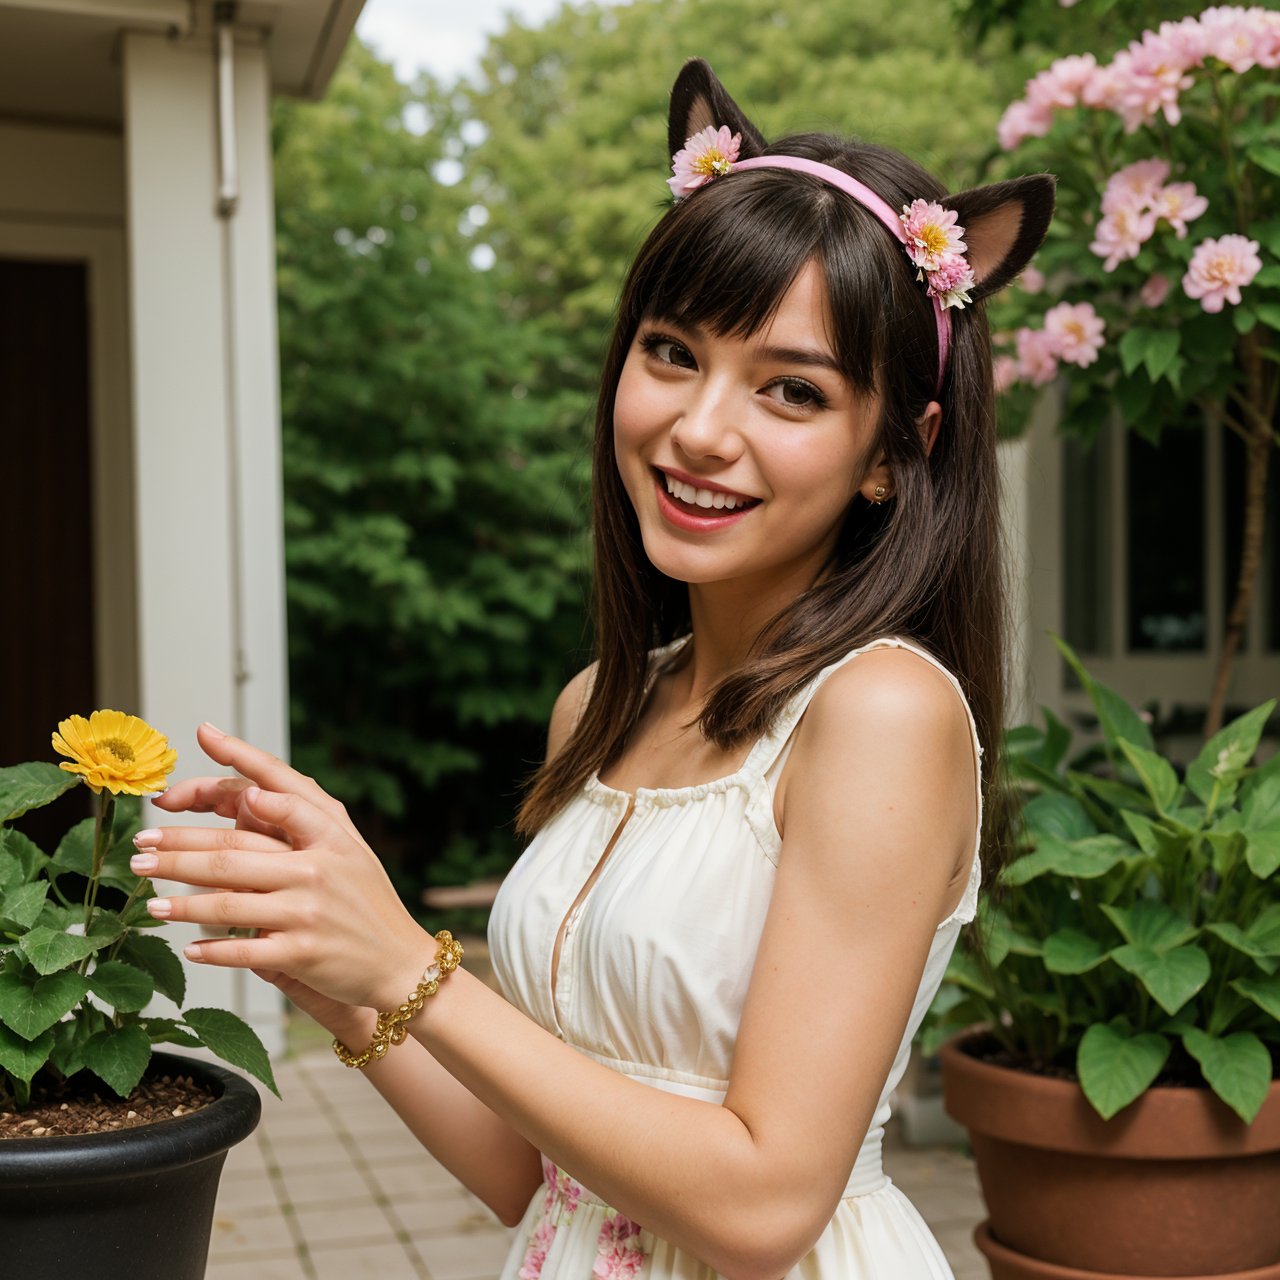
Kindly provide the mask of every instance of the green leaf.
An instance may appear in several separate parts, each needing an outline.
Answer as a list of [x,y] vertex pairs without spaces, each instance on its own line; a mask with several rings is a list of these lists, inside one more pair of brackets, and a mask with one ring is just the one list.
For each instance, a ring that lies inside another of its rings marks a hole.
[[1077,929],[1068,927],[1057,931],[1045,939],[1043,950],[1044,967],[1053,973],[1068,974],[1079,974],[1091,970],[1107,958],[1108,950],[1101,942]]
[[47,1031],[32,1041],[28,1041],[16,1035],[6,1027],[0,1025],[0,1067],[21,1081],[29,1082],[37,1071],[47,1062],[54,1043],[53,1031]]
[[146,1031],[152,1043],[173,1043],[186,1047],[197,1048],[204,1047],[199,1039],[184,1029],[177,1020],[163,1018],[148,1018],[139,1023]]
[[0,888],[8,888],[34,880],[47,864],[49,859],[25,834],[10,828],[2,828],[0,832]]
[[1139,978],[1150,995],[1169,1014],[1176,1014],[1207,982],[1212,973],[1208,955],[1198,946],[1188,945],[1161,952],[1150,946],[1127,944],[1111,951],[1111,959],[1128,972]]
[[1268,146],[1254,146],[1249,148],[1246,153],[1249,160],[1272,175],[1280,176],[1280,148]]
[[1231,922],[1212,922],[1204,926],[1205,931],[1213,933],[1233,948],[1251,957],[1264,972],[1272,975],[1280,966],[1280,904],[1273,904],[1261,911],[1245,931]]
[[180,1007],[186,995],[185,971],[181,962],[168,943],[162,937],[131,932],[121,944],[118,957],[146,971],[153,979],[157,990]]
[[17,925],[22,929],[29,929],[39,917],[46,901],[49,888],[48,883],[43,881],[24,884],[6,893],[0,901],[0,917]]
[[995,994],[975,959],[957,948],[952,952],[944,976],[945,981],[961,987],[987,999],[994,999]]
[[1076,1073],[1086,1097],[1103,1119],[1109,1119],[1145,1092],[1159,1073],[1171,1050],[1170,1042],[1159,1033],[1145,1032],[1129,1036],[1107,1023],[1094,1023],[1083,1034],[1077,1052]]
[[280,1097],[265,1048],[255,1032],[241,1019],[228,1011],[205,1008],[183,1010],[182,1020],[210,1050],[226,1061],[249,1072]]
[[1180,785],[1175,771],[1170,763],[1156,753],[1137,746],[1125,739],[1119,739],[1118,745],[1138,774],[1143,784],[1159,812],[1163,814],[1172,808],[1176,802],[1180,789]]
[[41,762],[30,762],[0,769],[0,823],[9,823],[34,808],[43,807],[82,782],[82,777],[63,770],[52,764]]
[[[1266,828],[1280,823],[1280,768],[1270,772],[1259,770],[1241,786],[1241,807],[1242,825],[1246,828]],[[1280,753],[1272,758],[1280,762]]]
[[1180,340],[1180,336],[1177,330],[1162,330],[1151,333],[1148,339],[1144,356],[1146,365],[1153,383],[1171,370],[1178,355]]
[[137,1024],[121,1027],[108,1027],[92,1036],[84,1045],[82,1053],[84,1065],[102,1080],[121,1098],[127,1097],[140,1081],[151,1059],[151,1042],[145,1031]]
[[1254,978],[1250,977],[1234,979],[1229,985],[1238,992],[1251,1000],[1280,1023],[1280,975],[1264,978]]
[[1259,318],[1254,309],[1247,305],[1242,304],[1232,308],[1231,317],[1233,327],[1237,333],[1243,336],[1249,334],[1255,328]]
[[1276,704],[1276,699],[1271,699],[1227,724],[1209,739],[1186,770],[1186,785],[1207,806],[1217,789],[1216,805],[1230,805],[1240,781],[1255,755],[1266,723]]
[[84,1067],[83,1048],[92,1035],[102,1028],[100,1021],[104,1016],[97,1010],[85,1010],[78,1016],[60,1022],[53,1027],[54,1044],[49,1057],[50,1063],[65,1076],[71,1077]]
[[1280,330],[1280,303],[1266,302],[1255,302],[1253,308],[1259,320],[1269,328],[1275,330]]
[[1059,793],[1042,793],[1026,802],[1022,807],[1022,815],[1028,829],[1037,836],[1053,836],[1065,842],[1097,834],[1097,829],[1080,802],[1073,797]]
[[1121,336],[1118,346],[1122,367],[1126,375],[1132,375],[1139,366],[1144,363],[1150,331],[1134,327],[1129,329]]
[[1127,907],[1102,903],[1100,908],[1120,932],[1126,942],[1149,947],[1158,951],[1166,951],[1184,944],[1197,936],[1197,927],[1165,903],[1153,899],[1139,898]]
[[1244,835],[1246,840],[1246,861],[1253,874],[1262,880],[1272,876],[1280,866],[1280,823],[1266,828],[1246,831]]
[[132,964],[115,960],[100,962],[88,976],[88,985],[92,993],[119,1012],[136,1012],[144,1008],[151,998],[155,985],[150,975]]
[[1144,856],[1118,837],[1102,835],[1067,843],[1048,836],[1040,840],[1036,850],[1007,865],[1000,874],[1001,881],[1011,887],[1024,884],[1044,874],[1049,874],[1086,879],[1094,879],[1104,875],[1117,865],[1129,859]]
[[69,829],[60,842],[53,856],[53,862],[58,868],[88,877],[92,874],[93,847],[96,822],[94,818],[86,818]]
[[102,944],[94,939],[70,934],[43,925],[30,930],[19,942],[19,946],[40,974],[50,974],[77,963],[95,952]]
[[1190,1029],[1182,1034],[1182,1043],[1199,1064],[1206,1080],[1217,1095],[1233,1109],[1246,1124],[1251,1124],[1266,1098],[1271,1082],[1271,1057],[1264,1043],[1251,1032],[1237,1032],[1223,1038],[1213,1037],[1198,1029]]
[[24,1039],[32,1040],[63,1018],[83,997],[88,989],[85,979],[76,973],[68,971],[57,973],[31,981],[30,974],[0,973],[0,1021]]
[[1075,671],[1094,705],[1106,740],[1114,747],[1122,738],[1147,751],[1155,751],[1155,745],[1149,727],[1119,694],[1089,674],[1069,644],[1059,636],[1052,635],[1054,642]]

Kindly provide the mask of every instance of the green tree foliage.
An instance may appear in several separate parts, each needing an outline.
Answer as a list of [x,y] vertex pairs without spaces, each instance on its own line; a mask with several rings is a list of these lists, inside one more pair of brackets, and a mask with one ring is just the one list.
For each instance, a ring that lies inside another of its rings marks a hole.
[[487,47],[479,85],[464,92],[465,111],[486,127],[486,137],[464,155],[466,199],[483,203],[493,216],[485,231],[516,314],[549,320],[563,336],[554,375],[583,392],[585,408],[626,265],[667,202],[666,114],[670,85],[686,57],[706,56],[736,98],[769,136],[814,129],[845,133],[901,148],[937,173],[955,190],[974,183],[994,148],[994,130],[1002,104],[1020,91],[1027,67],[995,49],[979,57],[952,34],[945,0],[872,0],[849,6],[814,0],[637,0],[629,5],[567,6],[538,29],[513,23]]
[[492,277],[469,263],[470,242],[456,230],[456,211],[431,173],[447,140],[438,129],[411,131],[404,122],[423,119],[423,100],[354,40],[323,103],[281,103],[275,117],[280,327],[284,432],[291,718],[294,762],[359,813],[365,830],[390,864],[420,882],[423,865],[465,864],[461,875],[507,865],[511,851],[509,827],[518,780],[541,757],[549,707],[582,642],[581,455],[548,426],[545,401],[530,394],[535,365],[547,355],[495,301]]

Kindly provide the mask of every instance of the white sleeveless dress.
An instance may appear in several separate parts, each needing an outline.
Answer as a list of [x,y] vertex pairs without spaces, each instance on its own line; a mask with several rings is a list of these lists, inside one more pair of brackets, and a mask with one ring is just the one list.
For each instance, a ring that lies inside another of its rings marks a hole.
[[[624,822],[632,796],[591,779],[528,846],[500,887],[491,915],[488,936],[494,972],[506,999],[579,1052],[650,1087],[717,1103],[725,1098],[740,1018],[783,844],[773,819],[773,795],[797,722],[817,689],[831,673],[871,647],[908,647],[943,672],[964,700],[957,678],[919,645],[894,637],[880,637],[831,664],[795,694],[735,774],[685,788],[636,789],[632,813]],[[912,1203],[881,1169],[881,1143],[891,1094],[905,1071],[914,1034],[933,999],[963,925],[975,916],[980,878],[979,835],[975,839],[968,883],[957,909],[937,927],[902,1040],[842,1199],[820,1239],[783,1280],[952,1280],[953,1274],[937,1241]],[[544,1157],[545,1186],[534,1195],[518,1228],[500,1280],[713,1280],[713,1269],[625,1217]],[[552,997],[552,954],[562,923],[621,822],[622,828],[592,888],[567,924]],[[650,683],[660,660],[684,644],[683,638],[651,654]],[[965,702],[976,754],[982,751],[972,713]],[[976,788],[981,832],[981,782]]]

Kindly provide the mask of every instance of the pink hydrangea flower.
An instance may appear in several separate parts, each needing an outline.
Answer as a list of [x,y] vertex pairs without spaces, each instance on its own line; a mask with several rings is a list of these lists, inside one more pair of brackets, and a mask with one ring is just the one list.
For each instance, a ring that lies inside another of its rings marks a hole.
[[1018,377],[1034,386],[1041,386],[1053,381],[1058,371],[1058,361],[1053,349],[1052,339],[1042,330],[1033,330],[1023,327],[1016,332],[1017,368]]
[[916,199],[910,205],[904,206],[900,215],[906,237],[907,253],[916,266],[927,272],[936,271],[944,260],[963,254],[967,247],[963,238],[963,228],[956,225],[958,216],[956,212],[937,203]]
[[532,1234],[524,1257],[517,1273],[518,1280],[539,1280],[547,1255],[556,1232],[556,1226],[545,1221],[539,1224]]
[[1160,273],[1155,273],[1143,285],[1139,291],[1139,298],[1143,305],[1150,308],[1156,308],[1162,305],[1171,289],[1171,283],[1168,278]]
[[1162,159],[1152,158],[1132,163],[1118,170],[1108,179],[1100,205],[1104,214],[1109,214],[1120,208],[1140,208],[1150,205],[1170,175],[1170,165]]
[[1083,368],[1095,362],[1103,343],[1104,323],[1089,302],[1071,304],[1063,302],[1050,309],[1045,316],[1044,329],[1053,352],[1059,359]]
[[995,393],[1001,396],[1019,381],[1019,369],[1017,360],[1013,356],[1006,354],[1002,354],[995,357],[993,364],[993,376]]
[[1210,8],[1200,15],[1206,55],[1216,58],[1239,75],[1258,65],[1271,65],[1269,56],[1275,36],[1275,14],[1256,7],[1247,10],[1230,6]]
[[1018,278],[1018,284],[1024,292],[1034,295],[1040,293],[1046,285],[1046,279],[1043,273],[1037,268],[1033,266],[1027,266]]
[[1185,294],[1192,299],[1199,299],[1205,312],[1216,313],[1221,311],[1225,301],[1237,306],[1241,300],[1240,289],[1250,283],[1262,268],[1258,243],[1236,233],[1215,239],[1206,239],[1195,249],[1182,283]]
[[1018,100],[1007,107],[997,126],[997,138],[1002,149],[1008,151],[1013,149],[1028,137],[1041,137],[1048,133],[1052,120],[1052,111],[1042,107],[1033,107],[1028,101]]
[[1198,194],[1193,183],[1183,182],[1166,185],[1157,192],[1152,202],[1152,209],[1158,218],[1167,221],[1174,229],[1178,239],[1184,239],[1187,234],[1187,223],[1203,214],[1208,208],[1207,198]]
[[680,199],[704,184],[731,171],[733,164],[738,158],[741,142],[741,134],[731,133],[727,126],[709,126],[685,140],[685,147],[673,157],[673,177],[666,181],[676,199]]
[[1095,240],[1089,245],[1092,252],[1105,259],[1104,270],[1111,273],[1121,261],[1136,257],[1142,245],[1154,232],[1157,218],[1151,210],[1121,206],[1100,221],[1095,231]]
[[596,1280],[632,1280],[642,1269],[647,1256],[639,1240],[641,1227],[621,1213],[613,1213],[605,1218],[597,1239],[597,1258],[593,1266],[592,1275]]

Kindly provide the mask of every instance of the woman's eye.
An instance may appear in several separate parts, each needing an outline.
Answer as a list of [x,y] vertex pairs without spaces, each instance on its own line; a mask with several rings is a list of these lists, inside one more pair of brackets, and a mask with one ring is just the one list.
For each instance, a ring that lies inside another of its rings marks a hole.
[[675,340],[658,334],[645,336],[641,341],[642,348],[662,363],[681,368],[696,368],[696,362],[687,347]]
[[789,407],[814,409],[824,407],[827,402],[826,398],[816,386],[799,378],[783,378],[765,388],[770,397]]

